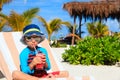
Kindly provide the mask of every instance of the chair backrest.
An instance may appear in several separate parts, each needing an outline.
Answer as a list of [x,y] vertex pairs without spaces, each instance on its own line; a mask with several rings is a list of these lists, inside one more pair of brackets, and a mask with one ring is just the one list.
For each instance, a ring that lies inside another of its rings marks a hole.
[[[17,69],[18,70],[20,70],[19,67],[20,66],[19,61],[19,54],[22,50],[22,49],[26,47],[27,46],[23,44],[20,42],[21,36],[22,38],[22,33],[20,32],[0,32],[0,67],[1,71],[5,76],[8,80],[12,80],[11,75],[13,71]],[[49,72],[54,71],[61,70],[63,69],[61,65],[60,66],[59,62],[55,62],[58,60],[55,60],[55,56],[52,55],[54,55],[49,45],[49,43],[47,39],[45,39],[41,44],[40,42],[40,46],[41,46],[47,49],[51,64],[52,64],[51,67],[52,67],[50,71],[49,69]]]

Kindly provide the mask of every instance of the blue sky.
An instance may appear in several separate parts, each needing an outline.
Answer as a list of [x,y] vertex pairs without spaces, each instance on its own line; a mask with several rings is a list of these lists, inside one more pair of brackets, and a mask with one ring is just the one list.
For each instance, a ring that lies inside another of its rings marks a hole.
[[[22,13],[26,10],[31,9],[29,8],[39,7],[40,9],[39,13],[37,14],[40,16],[41,16],[47,20],[45,21],[49,21],[48,22],[53,19],[55,18],[59,18],[63,20],[64,21],[68,21],[72,23],[73,23],[73,18],[71,18],[68,12],[64,10],[63,9],[63,4],[67,2],[76,1],[82,1],[80,2],[85,1],[91,1],[89,0],[13,0],[12,2],[3,6],[3,8],[2,12],[5,14],[9,15],[11,10],[17,11],[16,12],[21,14]],[[119,25],[117,21],[115,20],[110,20],[110,19],[106,22],[105,22],[109,27],[110,30],[114,32],[118,32],[119,31],[119,27],[118,27]],[[59,38],[61,36],[66,36],[68,33],[68,29],[66,27],[62,27],[62,29],[56,33],[53,34],[53,38]],[[45,29],[40,23],[38,20],[34,19],[32,23],[34,23],[40,26],[42,32],[47,36],[46,32],[47,33]],[[86,25],[82,26],[82,31],[83,31],[87,32],[82,35],[83,37],[87,35],[88,35],[86,27]],[[84,21],[81,23],[85,23]],[[56,35],[57,33],[57,37]]]

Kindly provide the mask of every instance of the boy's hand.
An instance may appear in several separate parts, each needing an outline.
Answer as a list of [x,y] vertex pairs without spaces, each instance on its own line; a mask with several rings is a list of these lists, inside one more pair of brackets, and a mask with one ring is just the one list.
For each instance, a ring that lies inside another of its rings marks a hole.
[[47,66],[46,65],[46,56],[43,54],[37,54],[35,58],[34,56],[34,58],[30,64],[29,65],[31,69],[31,70],[38,64],[43,64],[43,67]]
[[[41,59],[41,63],[44,64],[45,64],[46,60],[46,56],[43,54],[37,54],[36,57],[39,57]],[[38,64],[40,64],[39,62]]]
[[29,66],[31,70],[38,64],[42,64],[43,62],[42,57],[38,55],[35,56],[37,57],[34,57],[32,61],[29,65]]
[[[48,64],[46,62],[46,58],[45,54],[42,54],[41,58],[42,60],[43,67],[46,68],[48,67]],[[39,56],[39,54],[35,55],[38,56]]]

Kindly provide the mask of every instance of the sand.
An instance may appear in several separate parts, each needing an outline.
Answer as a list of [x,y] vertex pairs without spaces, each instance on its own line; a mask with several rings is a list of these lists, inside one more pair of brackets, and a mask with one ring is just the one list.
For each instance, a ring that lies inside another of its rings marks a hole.
[[64,51],[64,48],[52,48],[52,49],[56,54],[56,58],[57,56],[59,60],[63,66],[68,72],[69,70],[69,74],[72,76],[91,76],[95,78],[95,80],[120,80],[120,67],[116,66],[117,65],[109,66],[101,66],[103,65],[99,66],[91,65],[90,66],[76,65],[72,65],[66,62],[61,62],[63,61],[61,57],[61,55]]

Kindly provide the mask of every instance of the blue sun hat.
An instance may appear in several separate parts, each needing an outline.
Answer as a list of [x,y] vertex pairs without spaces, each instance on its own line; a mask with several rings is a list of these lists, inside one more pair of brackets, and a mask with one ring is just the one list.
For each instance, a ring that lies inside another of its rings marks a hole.
[[41,31],[39,27],[40,26],[38,26],[34,24],[29,24],[31,25],[27,25],[23,30],[23,36],[21,40],[24,44],[24,38],[25,36],[29,37],[34,35],[39,36],[40,36],[41,40],[40,42],[44,40],[45,38],[45,36]]

